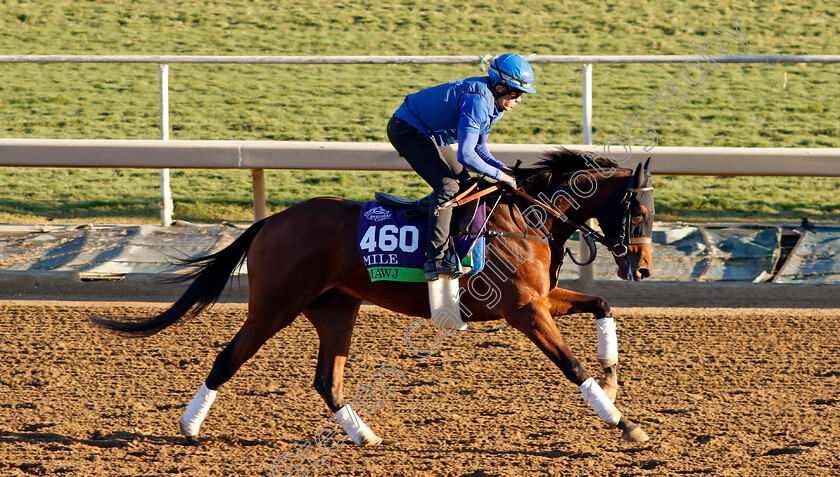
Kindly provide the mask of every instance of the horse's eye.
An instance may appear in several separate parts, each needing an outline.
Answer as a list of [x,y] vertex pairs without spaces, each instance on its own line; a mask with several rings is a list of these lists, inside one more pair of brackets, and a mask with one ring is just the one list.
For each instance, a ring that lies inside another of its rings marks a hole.
[[631,220],[632,224],[639,224],[643,222],[647,219],[648,215],[647,207],[640,206],[632,211]]

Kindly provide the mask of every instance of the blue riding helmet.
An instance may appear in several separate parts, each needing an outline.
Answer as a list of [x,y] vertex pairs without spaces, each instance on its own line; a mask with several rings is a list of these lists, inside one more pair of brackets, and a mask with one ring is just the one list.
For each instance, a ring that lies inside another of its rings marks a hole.
[[526,93],[537,93],[533,85],[535,75],[531,66],[528,62],[519,55],[507,53],[499,56],[493,61],[488,69],[488,75],[494,83],[502,83],[508,86]]

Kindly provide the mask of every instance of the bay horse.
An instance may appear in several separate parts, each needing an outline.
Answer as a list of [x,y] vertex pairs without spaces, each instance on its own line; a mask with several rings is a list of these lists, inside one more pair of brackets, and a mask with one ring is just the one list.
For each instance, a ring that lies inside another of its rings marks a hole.
[[[527,336],[573,382],[603,421],[621,430],[624,439],[635,442],[649,439],[642,429],[623,415],[613,404],[618,386],[616,370],[618,359],[615,322],[605,299],[556,287],[565,249],[563,244],[577,229],[590,244],[596,239],[608,246],[615,258],[619,278],[639,281],[651,275],[651,232],[654,212],[652,186],[647,162],[633,170],[621,168],[611,159],[561,148],[545,154],[534,167],[513,169],[520,188],[496,196],[496,205],[489,215],[484,232],[489,244],[485,269],[479,273],[460,277],[460,303],[465,322],[503,320]],[[350,351],[351,336],[362,301],[407,315],[430,318],[427,283],[371,282],[356,244],[361,202],[319,196],[252,224],[229,246],[211,255],[181,260],[194,268],[183,280],[193,282],[176,302],[158,316],[125,320],[90,318],[95,324],[127,336],[150,336],[182,320],[193,318],[217,301],[233,272],[247,260],[249,295],[247,318],[238,333],[218,355],[205,381],[186,409],[179,425],[187,440],[193,442],[217,392],[266,341],[303,314],[315,328],[320,340],[314,387],[356,445],[367,445],[383,443],[351,408],[343,394],[343,370]],[[605,374],[600,384],[590,377],[556,327],[553,317],[578,313],[592,314],[596,319],[599,360]],[[603,236],[584,224],[590,217],[598,220]]]

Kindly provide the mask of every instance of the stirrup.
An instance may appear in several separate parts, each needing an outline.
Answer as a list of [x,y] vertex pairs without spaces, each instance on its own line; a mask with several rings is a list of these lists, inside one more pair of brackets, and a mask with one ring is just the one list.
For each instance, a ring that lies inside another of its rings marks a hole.
[[449,240],[449,246],[445,253],[444,258],[445,261],[455,266],[457,270],[453,272],[450,275],[451,278],[455,279],[459,278],[465,274],[460,258],[457,254],[455,248],[454,242],[451,237]]
[[460,264],[453,263],[446,259],[440,260],[429,260],[425,262],[423,268],[425,277],[427,281],[434,281],[438,279],[440,275],[447,275],[455,278],[456,273],[459,277],[464,272]]

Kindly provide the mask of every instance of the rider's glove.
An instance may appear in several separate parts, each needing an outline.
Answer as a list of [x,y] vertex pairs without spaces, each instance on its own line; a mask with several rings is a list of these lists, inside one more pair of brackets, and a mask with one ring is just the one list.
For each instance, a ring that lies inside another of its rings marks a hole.
[[502,172],[500,177],[497,181],[505,188],[516,189],[517,187],[516,179],[504,172]]

